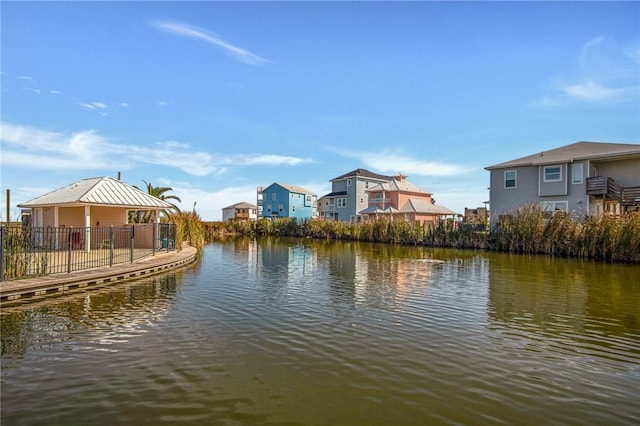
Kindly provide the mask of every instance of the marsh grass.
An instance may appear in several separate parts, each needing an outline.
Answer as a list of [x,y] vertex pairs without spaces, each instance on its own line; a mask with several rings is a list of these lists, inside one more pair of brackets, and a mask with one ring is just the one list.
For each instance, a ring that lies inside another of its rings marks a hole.
[[48,260],[47,253],[39,253],[33,243],[32,236],[28,229],[21,226],[11,226],[2,228],[3,235],[2,258],[3,277],[5,280],[45,275],[47,272]]
[[171,215],[171,221],[176,224],[176,247],[178,250],[182,249],[183,242],[187,241],[190,245],[199,249],[203,247],[205,240],[205,229],[199,216],[196,212],[179,212]]
[[210,241],[223,238],[229,235],[257,236],[296,237],[330,240],[343,240],[418,246],[445,247],[463,249],[483,249],[516,253],[539,254],[621,262],[640,263],[640,211],[631,212],[619,217],[604,216],[599,218],[578,218],[571,212],[558,211],[553,214],[543,211],[538,205],[525,205],[511,212],[496,223],[492,232],[485,231],[482,226],[456,223],[450,220],[444,220],[435,225],[416,225],[403,221],[392,221],[384,219],[353,223],[334,221],[315,220],[298,221],[292,218],[263,219],[252,222],[240,222],[224,224],[220,222],[208,222],[204,224],[206,240]]

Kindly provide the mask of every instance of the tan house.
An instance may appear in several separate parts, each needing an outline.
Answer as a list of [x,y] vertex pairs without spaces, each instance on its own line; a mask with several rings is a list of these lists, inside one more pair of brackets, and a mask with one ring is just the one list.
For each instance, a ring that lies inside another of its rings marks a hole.
[[443,206],[436,205],[431,193],[407,181],[405,175],[399,175],[394,177],[388,182],[378,184],[368,189],[368,201],[369,207],[359,212],[365,220],[381,217],[387,217],[393,220],[402,220],[418,224],[437,223],[442,217],[456,217],[455,212]]
[[254,221],[258,218],[256,212],[257,208],[256,205],[251,204],[247,202],[241,202],[222,208],[222,222],[231,222]]
[[640,207],[640,145],[582,141],[497,164],[486,168],[490,173],[490,190],[491,220],[494,224],[499,217],[522,205],[537,204],[550,213],[560,210],[574,212],[579,216],[610,214],[619,214],[629,209]]
[[[142,210],[152,211],[152,222],[157,222],[162,210],[172,209],[172,205],[123,182],[108,176],[84,179],[17,205],[24,209],[30,209],[31,223],[32,228],[81,228],[74,237],[81,246],[87,250],[95,248],[99,241],[91,241],[90,227],[107,227],[112,225],[116,227],[129,226],[135,226],[128,223],[128,212],[133,210],[137,211]],[[152,233],[152,227],[148,224],[136,224],[136,239],[149,240],[145,245],[151,245]]]

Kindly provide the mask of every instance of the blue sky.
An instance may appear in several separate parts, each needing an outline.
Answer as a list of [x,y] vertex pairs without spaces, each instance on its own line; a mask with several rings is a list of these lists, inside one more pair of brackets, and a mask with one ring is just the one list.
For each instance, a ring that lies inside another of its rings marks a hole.
[[488,197],[489,174],[484,167],[582,140],[640,144],[640,2],[74,2],[1,2],[1,218],[6,221],[5,190],[11,189],[12,220],[20,216],[16,204],[83,178],[111,175],[135,186],[169,186],[182,200],[181,207],[190,211],[193,205],[204,220],[220,220],[222,207],[241,201],[255,202],[255,188],[279,182],[303,186],[321,196],[331,191],[330,180],[358,167],[384,174],[406,173],[409,181],[433,193],[437,203],[462,213],[465,207],[479,207]]

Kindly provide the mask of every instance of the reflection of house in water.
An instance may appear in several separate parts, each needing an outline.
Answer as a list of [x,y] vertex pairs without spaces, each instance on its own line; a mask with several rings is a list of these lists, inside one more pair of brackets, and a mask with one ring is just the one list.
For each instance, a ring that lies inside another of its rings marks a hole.
[[288,284],[300,284],[305,278],[314,274],[317,269],[317,254],[314,248],[300,243],[290,244],[289,242],[270,238],[265,238],[258,241],[255,247],[255,262],[257,266],[257,272],[263,280],[273,280],[273,282],[285,282]]
[[493,255],[489,275],[489,318],[511,327],[550,331],[556,330],[563,334],[570,330],[583,332],[593,328],[599,333],[618,334],[631,330],[637,333],[640,329],[640,319],[637,312],[637,296],[640,286],[629,272],[628,265],[613,265],[537,256],[509,255]]
[[[403,247],[342,243],[335,243],[330,247],[331,252],[326,255],[329,262],[330,274],[335,278],[331,280],[332,293],[351,297],[357,303],[368,303],[378,298],[397,300],[403,299],[405,293],[411,291],[417,286],[424,286],[428,285],[434,265],[417,257],[422,253],[414,248],[405,254]],[[375,247],[375,251],[370,250]]]

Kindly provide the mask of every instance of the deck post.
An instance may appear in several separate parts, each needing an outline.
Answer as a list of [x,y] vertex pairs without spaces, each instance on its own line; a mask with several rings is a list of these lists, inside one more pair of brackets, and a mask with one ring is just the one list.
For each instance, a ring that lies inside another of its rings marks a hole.
[[131,228],[130,247],[130,262],[133,263],[134,259],[134,243],[135,229],[135,225],[132,224]]
[[4,278],[3,270],[4,272],[4,248],[5,230],[5,226],[1,224],[0,229],[0,282],[4,281],[3,276]]
[[68,237],[67,235],[68,245],[67,249],[68,257],[67,272],[70,273],[72,269],[72,258],[73,230],[73,226],[68,227]]
[[109,267],[113,266],[114,250],[114,226],[110,224],[109,231],[109,242],[110,240],[109,247],[110,252],[109,259]]

